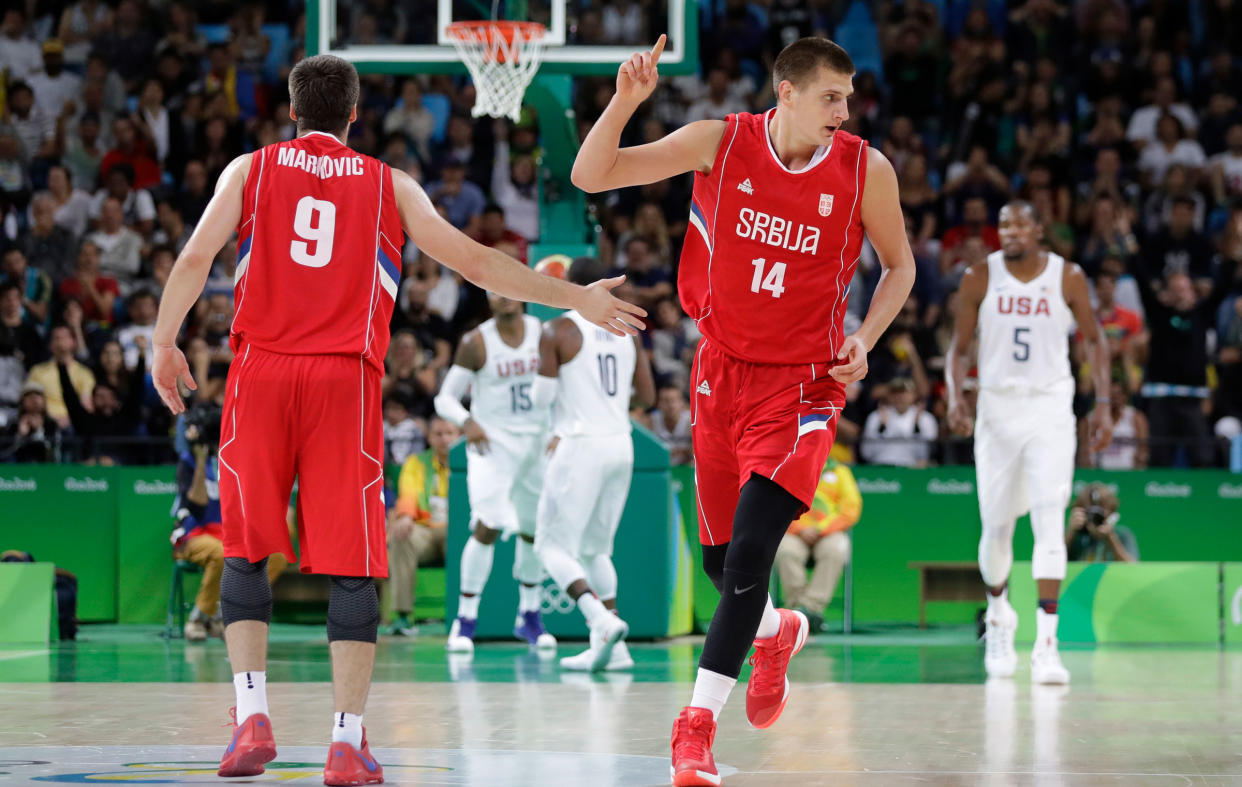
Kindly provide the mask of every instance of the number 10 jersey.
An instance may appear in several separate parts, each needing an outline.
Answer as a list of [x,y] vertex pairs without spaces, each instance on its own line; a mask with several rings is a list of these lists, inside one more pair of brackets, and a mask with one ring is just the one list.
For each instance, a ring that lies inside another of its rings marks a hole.
[[244,189],[243,209],[238,230],[238,259],[234,277],[235,316],[230,334],[234,352],[244,345],[288,355],[344,355],[360,357],[382,372],[390,337],[389,325],[400,279],[401,249],[404,239],[389,167],[375,159],[354,152],[333,135],[313,131],[293,140],[267,146],[254,153]]
[[788,365],[832,361],[845,337],[843,323],[849,288],[864,241],[861,214],[867,159],[866,141],[844,131],[835,131],[831,145],[820,149],[803,169],[792,171],[777,158],[769,133],[773,110],[765,114],[730,114],[710,174],[696,173],[687,232],[679,270],[679,291],[683,306],[715,346],[732,357],[755,363]]

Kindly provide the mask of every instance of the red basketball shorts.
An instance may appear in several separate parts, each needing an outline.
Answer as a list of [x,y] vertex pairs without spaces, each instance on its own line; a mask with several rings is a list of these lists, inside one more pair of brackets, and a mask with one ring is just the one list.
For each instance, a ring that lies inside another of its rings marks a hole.
[[770,365],[747,362],[725,354],[704,338],[698,349],[692,373],[690,394],[700,541],[710,546],[730,541],[734,514],[742,485],[755,473],[770,478],[809,508],[837,431],[838,418],[845,399],[844,387],[827,374],[833,364]]
[[224,555],[256,562],[278,551],[296,560],[285,518],[295,477],[298,481],[298,535],[301,572],[347,576],[387,577],[380,372],[359,358],[340,355],[288,355],[269,352],[243,344],[230,368],[224,405],[219,456]]

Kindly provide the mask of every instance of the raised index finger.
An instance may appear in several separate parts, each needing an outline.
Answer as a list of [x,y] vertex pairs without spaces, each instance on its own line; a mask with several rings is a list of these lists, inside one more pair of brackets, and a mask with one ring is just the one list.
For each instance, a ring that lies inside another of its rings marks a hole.
[[662,33],[651,51],[652,65],[658,63],[659,58],[663,51],[668,37]]

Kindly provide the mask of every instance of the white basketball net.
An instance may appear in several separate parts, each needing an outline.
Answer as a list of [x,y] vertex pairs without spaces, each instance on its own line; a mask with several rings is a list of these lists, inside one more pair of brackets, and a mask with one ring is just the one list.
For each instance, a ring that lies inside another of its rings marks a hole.
[[523,95],[538,69],[541,62],[545,27],[534,23],[503,23],[455,24],[449,26],[448,32],[460,57],[470,71],[476,91],[476,99],[472,112],[473,116],[510,117],[515,123],[519,121]]

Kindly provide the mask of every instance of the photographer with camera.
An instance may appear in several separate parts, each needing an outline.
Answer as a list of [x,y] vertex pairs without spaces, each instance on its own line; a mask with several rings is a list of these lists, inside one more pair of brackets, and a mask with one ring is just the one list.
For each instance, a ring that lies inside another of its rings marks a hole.
[[[223,535],[218,482],[219,472],[218,450],[222,412],[220,404],[204,400],[185,414],[185,436],[191,448],[181,453],[177,470],[178,495],[173,509],[178,523],[171,536],[175,557],[202,566],[203,575],[194,608],[184,627],[186,641],[204,641],[208,635],[223,637],[223,623],[218,615],[221,576],[224,564]],[[272,583],[289,564],[284,555],[276,553],[267,562],[268,579]]]
[[1083,488],[1072,503],[1065,537],[1068,560],[1088,562],[1139,562],[1139,552],[1136,538],[1130,529],[1119,524],[1119,499],[1103,483],[1093,482]]

